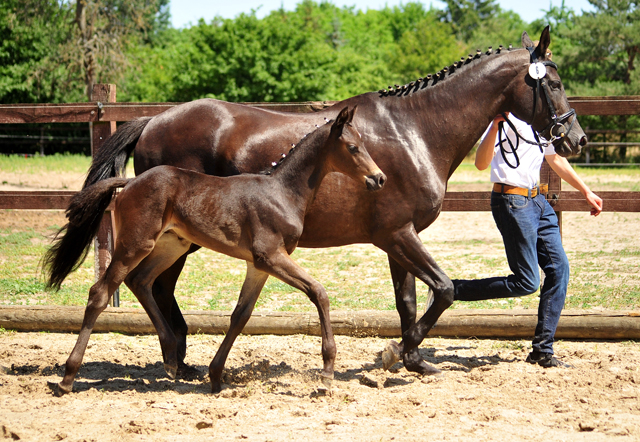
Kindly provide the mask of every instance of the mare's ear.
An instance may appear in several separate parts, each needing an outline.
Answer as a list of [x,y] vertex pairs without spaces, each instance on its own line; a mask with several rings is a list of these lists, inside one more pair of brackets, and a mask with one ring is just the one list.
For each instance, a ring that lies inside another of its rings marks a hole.
[[548,48],[550,44],[550,29],[547,25],[542,32],[540,38],[538,46],[536,48],[535,52],[539,60],[543,60],[546,59],[547,53]]
[[338,130],[336,129],[342,130],[343,126],[351,121],[350,117],[354,116],[349,112],[349,107],[344,107],[346,108],[342,109],[336,118],[332,126],[332,130]]
[[526,31],[524,31],[521,38],[522,47],[524,48],[533,47],[534,45],[532,41],[528,35]]

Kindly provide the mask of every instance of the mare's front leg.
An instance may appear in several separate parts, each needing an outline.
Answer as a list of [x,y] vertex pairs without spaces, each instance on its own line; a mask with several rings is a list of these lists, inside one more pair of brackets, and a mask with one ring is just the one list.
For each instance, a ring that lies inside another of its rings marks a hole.
[[334,377],[334,368],[336,353],[336,347],[329,314],[330,305],[328,296],[323,286],[313,278],[293,260],[285,250],[279,249],[271,253],[262,253],[258,254],[254,252],[255,266],[267,272],[293,287],[298,289],[305,293],[316,307],[318,312],[321,328],[322,342],[323,370],[321,374],[322,382],[329,388]]
[[[389,263],[393,284],[396,302],[396,308],[399,314],[401,323],[401,330],[403,334],[416,322],[416,314],[417,310],[416,293],[415,277],[405,269],[392,258],[388,256]],[[440,370],[424,361],[420,355],[418,346],[403,355],[403,361],[405,368],[409,371],[416,372],[423,375],[435,375],[440,373]]]
[[385,369],[389,368],[402,357],[417,348],[441,315],[453,302],[454,289],[451,281],[435,262],[422,243],[413,225],[409,224],[403,228],[375,240],[374,244],[383,250],[407,271],[414,275],[430,287],[434,293],[434,301],[419,321],[409,327],[403,334],[403,339],[399,344],[392,341],[383,352],[383,364]]
[[247,262],[247,273],[241,291],[238,302],[231,316],[229,329],[225,337],[209,367],[210,378],[212,387],[212,393],[217,393],[221,391],[221,380],[223,369],[230,350],[235,340],[242,330],[248,321],[253,311],[254,306],[265,283],[268,278],[268,274],[255,268],[253,263]]

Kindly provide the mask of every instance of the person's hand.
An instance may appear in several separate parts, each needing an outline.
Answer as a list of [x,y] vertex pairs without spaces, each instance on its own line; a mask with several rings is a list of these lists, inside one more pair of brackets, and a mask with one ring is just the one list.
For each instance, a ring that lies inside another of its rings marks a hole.
[[584,196],[591,207],[590,214],[593,216],[597,216],[601,213],[603,206],[603,200],[594,193],[590,191]]
[[[495,116],[492,123],[497,127],[498,123],[506,121],[502,114],[499,114]],[[510,112],[506,112],[505,115],[508,116]]]

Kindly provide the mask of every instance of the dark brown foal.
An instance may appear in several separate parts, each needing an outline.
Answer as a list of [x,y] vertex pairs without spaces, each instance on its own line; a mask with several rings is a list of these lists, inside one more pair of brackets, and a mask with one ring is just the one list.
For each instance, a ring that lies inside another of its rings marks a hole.
[[106,307],[113,292],[123,281],[131,289],[149,315],[159,335],[166,371],[170,378],[174,378],[178,367],[177,340],[153,297],[152,286],[157,277],[176,262],[193,243],[247,261],[247,275],[231,320],[230,328],[209,368],[213,392],[220,392],[222,371],[232,344],[250,317],[261,290],[270,274],[304,292],[317,308],[321,324],[323,365],[321,378],[328,383],[333,378],[336,349],[329,316],[329,301],[325,289],[291,259],[290,255],[296,248],[303,229],[304,218],[323,178],[331,171],[341,172],[366,185],[369,190],[381,189],[386,179],[364,147],[359,133],[352,125],[355,108],[350,111],[345,107],[333,122],[322,126],[303,139],[291,154],[274,169],[264,174],[242,175],[224,178],[210,176],[169,166],[156,167],[132,180],[117,178],[102,181],[85,189],[75,197],[68,210],[69,222],[66,233],[46,258],[51,272],[50,285],[59,285],[66,275],[63,270],[78,265],[71,254],[65,253],[64,242],[76,241],[74,233],[82,229],[85,214],[96,212],[95,201],[109,201],[115,189],[124,187],[116,200],[116,226],[118,234],[112,261],[105,272],[91,289],[83,323],[77,343],[67,361],[64,379],[54,387],[56,394],[70,393],[92,330],[98,316]]

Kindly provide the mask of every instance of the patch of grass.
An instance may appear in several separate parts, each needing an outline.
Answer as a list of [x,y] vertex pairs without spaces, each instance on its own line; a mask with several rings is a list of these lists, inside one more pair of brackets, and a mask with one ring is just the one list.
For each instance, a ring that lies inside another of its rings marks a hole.
[[[94,281],[94,256],[92,251],[78,270],[70,275],[59,292],[46,292],[39,270],[39,263],[49,244],[49,239],[60,227],[53,221],[50,226],[36,230],[27,224],[0,230],[0,305],[86,305],[88,291]],[[297,249],[292,258],[326,288],[333,309],[352,310],[395,310],[395,300],[386,255],[372,245],[354,245],[346,247],[322,249]],[[567,250],[572,270],[566,308],[589,308],[640,309],[640,251],[632,231],[628,236],[617,240],[612,237],[594,238],[594,245],[580,251]],[[246,272],[246,263],[206,250],[201,250],[190,256],[176,288],[176,296],[181,309],[209,309],[230,311],[235,307]],[[506,275],[509,271],[501,242],[497,240],[449,238],[445,236],[429,240],[427,247],[436,261],[450,277],[467,279]],[[14,158],[0,155],[0,170],[28,174],[54,170],[85,174],[91,159],[80,155],[56,155],[48,157]],[[264,311],[314,311],[315,307],[303,293],[270,276],[255,308]],[[622,190],[640,190],[640,169],[600,169],[582,168],[578,172],[595,189],[600,186]],[[453,308],[538,308],[538,293],[526,297],[453,304]],[[463,163],[451,180],[462,183],[487,182],[487,174],[476,170],[472,163]],[[134,296],[123,284],[120,289],[121,306],[140,307]],[[419,315],[423,312],[428,288],[418,281],[417,288]],[[629,214],[616,214],[618,222],[638,222]]]
[[0,327],[0,336],[9,336],[17,334],[17,333],[15,330],[7,329]]
[[53,155],[26,157],[19,155],[0,155],[0,170],[11,173],[28,174],[34,174],[38,175],[47,172],[58,172],[68,174],[82,174],[87,172],[91,162],[91,158],[87,156],[78,154],[61,154],[57,153]]

